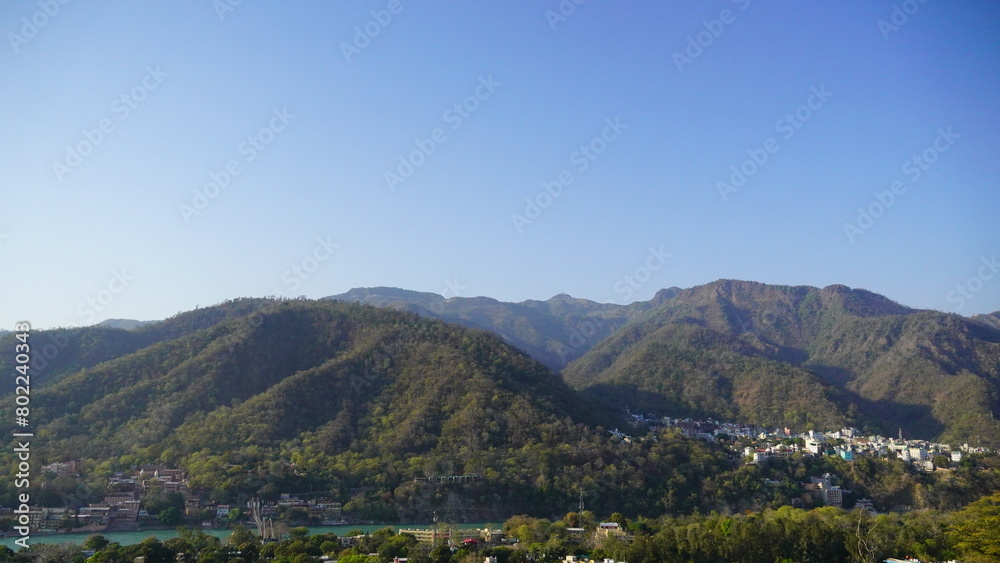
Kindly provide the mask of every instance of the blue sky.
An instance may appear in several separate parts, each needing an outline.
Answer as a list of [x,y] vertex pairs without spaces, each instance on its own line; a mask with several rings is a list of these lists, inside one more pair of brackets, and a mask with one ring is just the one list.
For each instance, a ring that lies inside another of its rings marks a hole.
[[908,306],[969,314],[1000,310],[1000,198],[996,189],[1000,170],[1000,8],[994,2],[773,2],[720,0],[692,3],[565,1],[434,2],[417,0],[278,4],[255,0],[154,3],[41,1],[0,3],[0,108],[6,133],[0,140],[0,264],[0,328],[25,319],[40,327],[85,325],[108,318],[156,319],[239,296],[327,296],[355,287],[383,285],[461,296],[486,295],[504,300],[545,299],[561,292],[606,303],[647,299],[664,286],[690,287],[725,277],[791,285],[845,284],[881,293]]

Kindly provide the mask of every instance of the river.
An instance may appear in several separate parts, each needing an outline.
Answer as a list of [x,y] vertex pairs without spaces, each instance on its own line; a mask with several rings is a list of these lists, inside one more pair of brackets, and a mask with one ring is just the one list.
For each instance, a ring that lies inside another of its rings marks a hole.
[[[161,541],[178,536],[178,532],[174,530],[149,530],[134,532],[112,532],[100,534],[109,540],[124,545],[136,544],[151,536],[155,537]],[[361,530],[367,532],[372,532],[387,527],[391,527],[397,531],[401,529],[424,528],[431,528],[434,524],[426,524],[396,525],[348,525],[308,527],[310,534],[319,534],[331,532],[338,535],[343,535],[353,530]],[[30,536],[29,545],[48,543],[74,543],[81,544],[90,536],[100,532],[78,534],[34,534]],[[469,524],[456,524],[457,528],[464,529],[475,528],[479,529],[488,527],[492,529],[500,528],[503,524],[493,523],[471,523]],[[14,543],[18,536],[0,538],[0,545],[4,545],[16,551],[21,548]],[[208,534],[224,539],[229,536],[231,530],[223,529],[207,529]]]

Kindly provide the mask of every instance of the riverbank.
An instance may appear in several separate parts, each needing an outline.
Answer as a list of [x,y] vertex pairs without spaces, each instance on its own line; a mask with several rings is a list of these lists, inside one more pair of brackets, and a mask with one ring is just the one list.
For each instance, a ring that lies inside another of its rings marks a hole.
[[[99,534],[111,541],[124,545],[130,545],[138,543],[151,536],[163,541],[179,535],[176,529],[152,529],[134,532],[115,532],[103,533],[99,532],[56,534],[35,534],[30,536],[29,545],[36,544],[63,544],[70,543],[81,544],[91,535]],[[366,525],[345,525],[308,527],[310,535],[328,533],[344,535],[353,530],[361,530],[369,533],[389,526],[397,532],[401,529],[424,528],[434,527],[433,523],[400,525],[396,524]],[[455,524],[458,529],[498,528],[503,524],[491,523]],[[230,534],[230,529],[205,529],[206,533],[218,537],[224,541]],[[0,544],[8,547],[15,551],[21,549],[14,543],[20,536],[12,536],[0,539]]]

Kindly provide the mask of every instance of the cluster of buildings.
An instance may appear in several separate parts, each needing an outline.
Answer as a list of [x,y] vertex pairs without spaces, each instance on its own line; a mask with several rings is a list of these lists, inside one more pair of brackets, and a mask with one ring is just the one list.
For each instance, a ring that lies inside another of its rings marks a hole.
[[[652,432],[665,428],[675,428],[688,437],[712,441],[727,437],[734,441],[742,439],[756,441],[757,447],[745,447],[743,453],[750,463],[761,463],[770,458],[785,457],[798,453],[817,455],[837,455],[848,461],[853,461],[856,456],[881,457],[896,457],[912,464],[917,470],[934,471],[933,458],[943,456],[952,464],[958,464],[966,453],[984,453],[990,450],[965,444],[957,448],[944,444],[920,440],[904,440],[901,431],[898,438],[890,438],[878,435],[864,435],[855,428],[844,428],[830,432],[809,431],[798,433],[789,428],[773,429],[747,424],[716,421],[712,419],[700,420],[665,417],[627,413],[632,417],[632,426],[648,428]],[[610,432],[623,439],[632,438],[616,429]]]
[[[466,547],[480,543],[491,544],[498,544],[505,540],[503,531],[499,529],[477,529],[473,528],[465,529],[449,529],[431,528],[429,529],[400,529],[399,533],[411,534],[420,542],[435,545],[449,545],[453,547]],[[596,529],[589,532],[596,538],[616,537],[625,541],[630,541],[634,538],[626,533],[617,522],[600,522]],[[621,563],[610,559],[593,559],[584,556],[568,555],[561,561],[565,563]],[[583,540],[588,533],[585,528],[566,528],[567,532],[572,539]],[[484,563],[498,563],[498,558],[488,556],[484,558]],[[342,545],[350,547],[350,540],[359,538],[340,538]],[[407,558],[396,558],[393,563],[407,563]]]
[[[63,507],[29,507],[29,526],[34,533],[53,533],[62,528],[70,528],[80,531],[133,531],[140,529],[140,524],[154,520],[148,512],[141,508],[140,498],[144,495],[163,493],[174,493],[187,494],[187,483],[182,470],[168,468],[164,466],[142,466],[136,471],[115,473],[109,478],[105,496],[101,502],[74,509]],[[43,466],[42,471],[52,473],[59,477],[75,478],[79,476],[80,466],[78,461],[68,461]],[[11,516],[12,509],[0,506],[0,517]]]
[[[65,508],[29,507],[29,526],[33,533],[54,533],[63,528],[81,532],[136,531],[143,525],[155,523],[157,519],[143,508],[141,498],[161,497],[174,493],[181,495],[184,500],[183,517],[202,521],[202,525],[210,527],[214,522],[228,520],[233,512],[238,509],[243,513],[250,512],[245,508],[227,504],[207,503],[189,489],[187,479],[183,470],[162,465],[143,465],[132,470],[116,472],[108,480],[105,495],[102,501],[73,509]],[[284,493],[278,501],[261,504],[261,517],[275,518],[294,509],[300,509],[298,514],[324,525],[344,524],[341,504],[327,498],[305,500]],[[68,461],[43,466],[42,473],[49,472],[59,477],[76,478],[81,474],[79,461]],[[0,507],[0,518],[13,516],[13,508]]]
[[[627,412],[634,428],[648,428],[653,436],[661,429],[675,428],[688,437],[710,441],[725,441],[738,452],[738,444],[754,443],[743,447],[742,454],[748,464],[764,464],[775,458],[783,458],[798,454],[809,456],[834,455],[850,462],[859,457],[893,457],[903,460],[919,471],[931,472],[940,467],[957,465],[967,453],[984,453],[990,450],[965,444],[958,447],[921,440],[903,440],[902,431],[896,439],[877,435],[864,435],[855,428],[844,428],[830,432],[809,431],[800,433],[788,428],[773,429],[749,424],[682,418],[658,417]],[[803,483],[803,488],[828,506],[843,507],[844,495],[851,493],[834,484],[835,477],[827,474],[823,477],[812,477],[809,483]],[[853,507],[875,513],[874,507],[870,499],[858,499]],[[616,429],[610,433],[628,442],[632,437]]]
[[848,428],[826,433],[813,431],[801,434],[794,433],[786,427],[780,431],[763,431],[754,436],[747,436],[757,440],[758,444],[756,448],[745,447],[744,454],[753,463],[761,463],[772,457],[783,457],[799,452],[808,455],[836,455],[847,461],[854,461],[856,457],[894,457],[911,464],[916,470],[930,472],[935,470],[934,459],[937,458],[940,464],[942,458],[950,465],[959,463],[965,454],[971,452],[985,453],[985,448],[972,448],[967,443],[956,449],[949,445],[921,440],[904,440],[901,435],[896,439],[875,435],[862,436],[856,429]]
[[400,534],[406,533],[412,535],[421,543],[429,543],[433,545],[439,545],[443,544],[455,547],[462,545],[477,544],[481,542],[489,544],[500,543],[504,538],[503,530],[486,528],[480,529],[473,528],[463,529],[419,528],[398,530]]
[[260,516],[265,519],[278,517],[281,513],[286,513],[293,509],[300,509],[311,521],[317,521],[323,526],[347,524],[343,517],[342,504],[325,497],[305,500],[289,494],[281,494],[279,501],[263,503],[260,508]]

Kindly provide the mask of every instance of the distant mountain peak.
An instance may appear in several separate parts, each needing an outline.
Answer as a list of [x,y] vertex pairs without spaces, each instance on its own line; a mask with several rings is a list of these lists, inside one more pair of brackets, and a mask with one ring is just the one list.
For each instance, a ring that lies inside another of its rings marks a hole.
[[673,287],[660,289],[654,296],[651,301],[655,305],[659,305],[677,296],[682,290],[681,288],[674,286]]
[[438,301],[446,299],[441,295],[429,292],[422,292],[394,287],[378,286],[379,287],[357,288],[353,288],[342,294],[327,297],[326,299],[331,299],[347,301],[364,301],[376,299],[392,298],[401,299],[428,299]]
[[831,304],[839,304],[847,312],[861,317],[907,315],[916,312],[916,310],[902,305],[884,296],[865,289],[853,288],[843,285],[837,284],[828,286],[820,290],[821,296],[829,297]]

